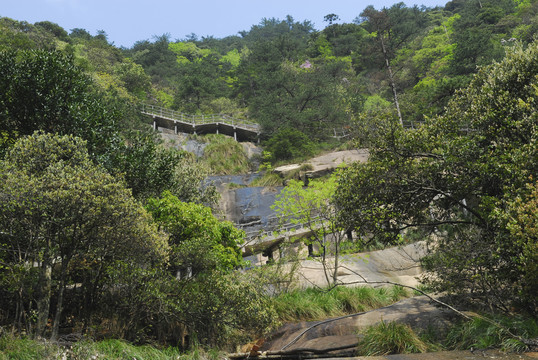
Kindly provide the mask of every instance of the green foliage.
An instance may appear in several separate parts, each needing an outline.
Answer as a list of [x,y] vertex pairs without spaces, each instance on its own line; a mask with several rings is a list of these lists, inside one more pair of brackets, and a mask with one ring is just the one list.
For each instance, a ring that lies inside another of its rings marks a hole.
[[337,287],[332,290],[308,288],[310,289],[292,290],[281,294],[275,297],[273,302],[280,321],[286,322],[311,321],[357,313],[379,308],[396,302],[409,295],[399,287],[385,288],[357,287]]
[[527,184],[527,189],[515,198],[509,199],[506,214],[499,215],[506,219],[506,226],[510,233],[510,238],[521,252],[517,256],[512,258],[513,262],[521,276],[517,285],[515,285],[516,290],[520,296],[530,302],[530,306],[537,307],[538,291],[535,286],[538,282],[538,183]]
[[0,360],[9,360],[14,359],[21,360],[48,359],[52,360],[58,358],[62,351],[59,347],[50,343],[40,342],[26,338],[18,338],[11,334],[3,334],[0,337]]
[[[293,61],[275,62],[280,58],[278,54],[267,54],[267,51],[276,52],[261,44],[259,49],[255,48],[243,64],[253,63],[248,70],[256,74],[246,73],[239,80],[249,84],[247,91],[252,91],[253,86],[256,91],[244,94],[249,98],[249,112],[262,126],[264,134],[271,136],[286,128],[292,128],[301,132],[310,134],[313,139],[324,139],[331,135],[334,129],[338,130],[347,124],[353,96],[349,93],[354,89],[347,79],[353,77],[350,61],[338,58],[328,60],[322,59],[316,62],[311,60],[311,68],[302,68],[303,61]],[[266,59],[272,55],[276,59]]]
[[527,346],[513,336],[515,335],[525,339],[532,339],[538,337],[538,324],[536,319],[530,318],[492,316],[484,317],[478,316],[469,321],[462,322],[452,327],[449,332],[445,340],[445,346],[450,349],[473,349],[500,348],[504,351],[522,352],[528,350]]
[[165,191],[159,199],[153,198],[148,200],[147,208],[160,228],[169,234],[169,243],[172,247],[170,257],[171,268],[179,270],[189,268],[194,276],[205,271],[214,269],[225,270],[230,270],[242,264],[242,259],[239,247],[243,237],[243,232],[233,227],[232,223],[219,221],[211,214],[211,209],[202,205],[182,202],[168,191]]
[[209,144],[204,148],[204,152],[201,160],[206,164],[211,174],[219,175],[232,174],[244,174],[249,172],[249,161],[246,153],[242,145],[229,136],[219,135],[206,135],[205,137]]
[[157,223],[169,236],[170,251],[168,268],[171,274],[183,280],[174,285],[178,288],[174,292],[178,295],[170,299],[181,312],[177,315],[202,344],[225,344],[247,338],[251,332],[260,333],[271,326],[274,316],[272,308],[267,302],[260,285],[250,281],[239,273],[230,273],[231,270],[243,264],[241,253],[239,246],[243,239],[244,233],[228,222],[219,222],[211,213],[211,209],[191,203],[183,203],[166,191],[160,199],[149,199],[147,207]]
[[141,65],[144,69],[146,74],[151,77],[153,84],[159,87],[168,87],[172,85],[173,79],[178,74],[179,70],[177,66],[177,57],[175,53],[169,49],[170,39],[170,34],[164,34],[155,38],[153,43],[147,40],[136,42],[132,48],[127,50],[126,54],[132,58],[134,62]]
[[536,109],[537,100],[538,44],[532,44],[527,50],[517,47],[502,62],[481,69],[466,90],[461,92],[450,102],[445,115],[432,119],[418,129],[405,131],[391,125],[380,130],[381,137],[372,144],[370,161],[366,164],[356,164],[341,173],[336,199],[347,221],[359,232],[367,232],[385,241],[398,242],[400,230],[422,226],[427,230],[438,230],[433,255],[424,261],[427,268],[436,274],[429,279],[436,289],[455,293],[506,311],[515,303],[531,313],[536,311],[535,292],[530,289],[525,279],[532,268],[528,266],[535,258],[536,248],[527,245],[532,237],[527,235],[520,241],[514,241],[505,222],[517,207],[513,201],[518,196],[532,208],[532,197],[528,197],[528,184],[533,182],[532,177],[538,170],[537,124]]
[[358,350],[360,355],[367,356],[377,356],[393,354],[424,353],[428,350],[428,345],[421,340],[408,325],[400,324],[393,322],[386,322],[382,321],[379,325],[373,326],[364,331],[359,341]]
[[232,64],[225,60],[223,61],[220,54],[209,49],[204,49],[200,48],[193,42],[177,42],[168,44],[169,49],[177,55],[178,77],[173,81],[176,87],[175,102],[174,101],[175,108],[188,113],[198,113],[203,109],[208,107],[209,103],[228,94],[229,89],[226,81],[227,77],[227,70],[230,70]]
[[118,114],[106,106],[99,94],[92,89],[90,78],[74,65],[72,58],[59,52],[37,51],[2,51],[0,55],[0,102],[2,106],[0,113],[0,128],[13,134],[29,135],[38,130],[63,134],[70,134],[86,139],[91,156],[104,160],[116,147],[119,141],[116,125]]
[[159,196],[163,191],[168,190],[183,201],[200,203],[208,205],[212,205],[216,202],[218,194],[213,186],[205,186],[201,183],[207,175],[207,171],[196,163],[189,153],[170,148],[165,148],[151,132],[132,132],[127,135],[127,141],[113,154],[112,169],[113,173],[123,177],[136,198],[143,199]]
[[306,188],[302,181],[290,180],[287,185],[277,196],[271,208],[276,212],[281,224],[302,224],[311,231],[305,243],[311,247],[312,251],[309,255],[316,255],[315,259],[321,262],[328,286],[336,284],[339,267],[339,258],[341,244],[345,237],[345,229],[339,217],[339,213],[332,200],[336,186],[336,176],[333,175],[324,181],[318,180],[312,180]]
[[301,158],[305,158],[313,154],[313,144],[308,136],[297,129],[287,127],[280,130],[272,136],[270,140],[266,142],[265,146],[268,151],[270,151],[273,157],[273,161],[294,159]]
[[282,177],[278,174],[270,171],[266,171],[263,175],[262,177],[257,178],[252,181],[251,186],[256,187],[267,187],[282,186],[283,181]]
[[[7,265],[2,271],[1,278],[8,290],[4,305],[19,309],[18,317],[27,319],[27,331],[34,330],[36,335],[43,335],[49,315],[53,281],[58,283],[55,296],[57,301],[56,312],[53,321],[52,337],[56,336],[62,316],[65,286],[75,275],[73,264],[79,261],[90,263],[96,262],[105,268],[112,259],[144,263],[159,260],[165,255],[167,245],[158,234],[149,216],[126,187],[90,160],[83,140],[69,136],[36,133],[18,141],[0,164],[0,193],[3,199],[0,205],[1,257]],[[87,290],[102,280],[101,275],[88,272],[81,286]],[[37,304],[37,322],[34,326],[30,320],[33,301]],[[58,264],[58,269],[53,271],[53,264]],[[18,248],[17,254],[9,250]],[[87,292],[89,297],[97,295]]]
[[113,360],[135,359],[138,360],[218,360],[222,355],[218,351],[212,350],[207,351],[200,348],[196,348],[186,353],[182,353],[176,348],[172,347],[164,348],[146,345],[134,345],[121,340],[105,340],[99,341],[83,340],[76,343],[70,348],[66,348],[56,344],[43,342],[22,338],[18,338],[12,335],[3,335],[0,339],[0,359],[34,360],[32,359],[54,360],[60,358],[71,360],[90,360],[98,358],[103,358]]

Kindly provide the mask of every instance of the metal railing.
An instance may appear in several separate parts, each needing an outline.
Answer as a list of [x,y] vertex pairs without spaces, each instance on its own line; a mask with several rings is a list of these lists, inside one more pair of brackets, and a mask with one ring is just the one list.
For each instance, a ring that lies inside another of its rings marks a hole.
[[[316,216],[309,220],[311,221],[301,222],[289,222],[284,224],[280,224],[276,225],[274,229],[268,230],[249,231],[245,231],[245,239],[247,243],[251,242],[256,239],[260,239],[268,237],[276,236],[278,237],[290,232],[299,230],[304,229],[311,229],[313,224],[315,228],[324,222],[321,216]],[[278,216],[272,216],[266,220],[278,219]],[[242,224],[234,224],[238,228],[243,228]]]
[[220,123],[236,127],[239,127],[256,132],[260,131],[260,125],[253,121],[242,119],[238,119],[222,114],[200,114],[192,115],[153,105],[142,104],[142,113],[148,115],[159,117],[165,119],[196,125],[213,124]]

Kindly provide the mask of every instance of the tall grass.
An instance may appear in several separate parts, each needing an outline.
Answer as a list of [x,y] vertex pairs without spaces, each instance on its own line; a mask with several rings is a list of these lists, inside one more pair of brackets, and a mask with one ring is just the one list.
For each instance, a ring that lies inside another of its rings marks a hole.
[[211,174],[219,175],[238,174],[244,174],[249,172],[249,159],[242,145],[230,137],[223,135],[210,134],[210,135],[203,136],[208,143],[204,150],[204,154],[201,160],[208,166]]
[[274,300],[274,305],[280,321],[310,321],[339,316],[366,311],[389,305],[399,300],[408,296],[408,292],[401,287],[396,286],[389,288],[351,287],[338,287],[328,291],[311,288],[293,291],[279,295]]
[[393,322],[381,322],[379,325],[372,326],[365,330],[359,342],[358,349],[359,355],[369,356],[373,356],[394,354],[421,353],[428,351],[428,345],[420,339],[418,335],[407,325]]
[[250,186],[255,187],[265,187],[282,186],[283,184],[283,178],[279,175],[275,173],[267,171],[262,175],[264,176],[254,179],[250,185]]
[[166,348],[159,348],[148,345],[137,346],[121,340],[110,339],[97,342],[88,340],[84,340],[74,344],[71,348],[66,348],[50,342],[40,341],[17,337],[10,334],[6,334],[0,337],[0,360],[33,360],[37,359],[50,360],[62,359],[69,360],[93,360],[97,359],[118,360],[214,360],[222,359],[222,353],[216,350],[205,350],[197,348],[185,353],[180,353],[178,349],[170,347]]
[[23,360],[46,359],[57,359],[61,357],[62,350],[58,347],[49,343],[36,341],[26,338],[19,338],[10,334],[5,334],[0,337],[0,360]]
[[533,339],[538,337],[538,320],[534,318],[508,317],[495,316],[490,318],[482,317],[475,317],[473,320],[460,323],[454,326],[449,332],[445,341],[445,346],[449,349],[469,349],[474,348],[478,349],[495,348],[500,348],[507,351],[514,351],[518,352],[526,350],[527,346],[519,339],[516,336],[527,339]]

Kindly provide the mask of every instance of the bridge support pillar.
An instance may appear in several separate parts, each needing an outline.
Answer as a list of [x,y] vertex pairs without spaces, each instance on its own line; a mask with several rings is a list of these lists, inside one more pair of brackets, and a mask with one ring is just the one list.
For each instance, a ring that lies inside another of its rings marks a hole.
[[234,140],[237,141],[237,134],[236,127],[233,128],[234,132]]
[[178,126],[177,122],[174,122],[174,132],[177,136],[178,132]]
[[155,132],[157,129],[157,122],[156,117],[153,117],[153,128]]

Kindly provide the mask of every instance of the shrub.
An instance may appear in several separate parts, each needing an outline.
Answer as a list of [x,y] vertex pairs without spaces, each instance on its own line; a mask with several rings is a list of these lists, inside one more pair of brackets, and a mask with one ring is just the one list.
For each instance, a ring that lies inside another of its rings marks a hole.
[[308,156],[313,154],[314,146],[307,135],[298,130],[290,128],[284,128],[276,133],[266,144],[266,148],[273,154],[273,161],[286,160]]

